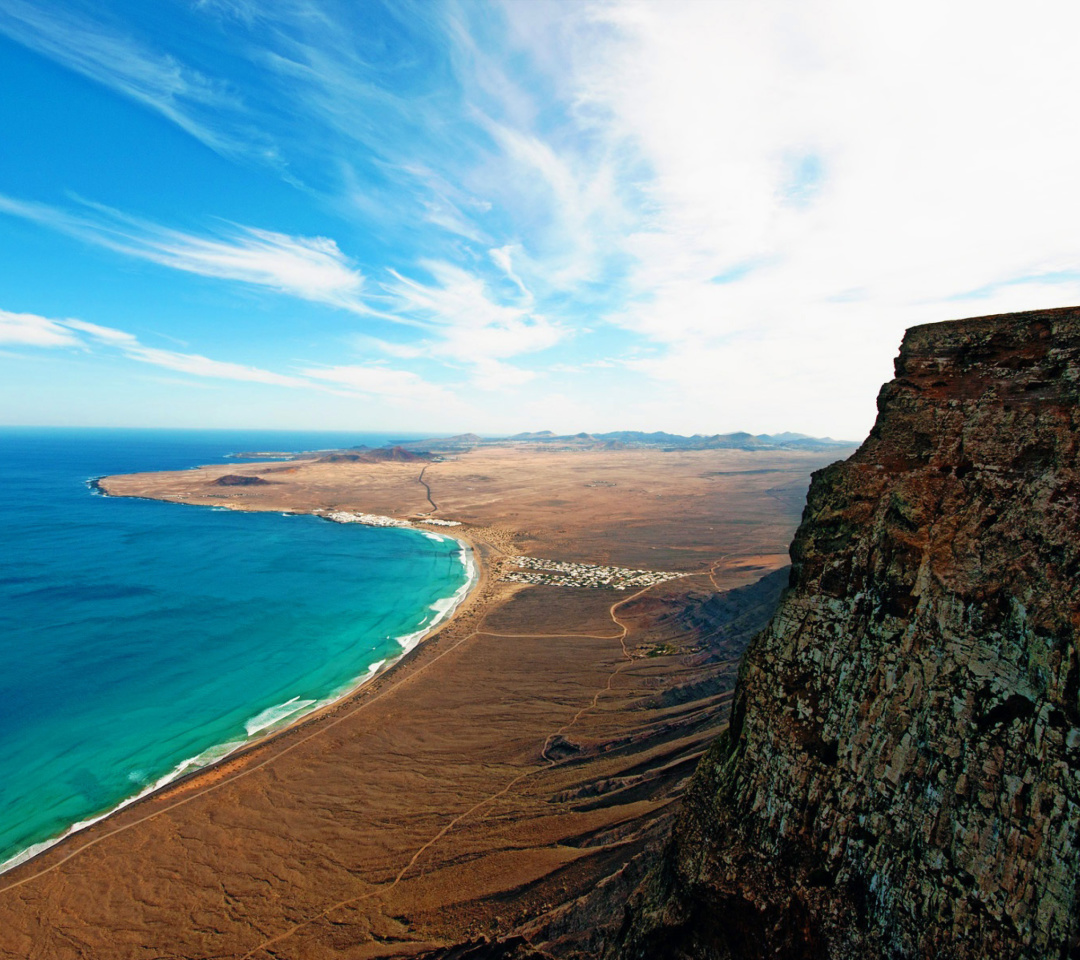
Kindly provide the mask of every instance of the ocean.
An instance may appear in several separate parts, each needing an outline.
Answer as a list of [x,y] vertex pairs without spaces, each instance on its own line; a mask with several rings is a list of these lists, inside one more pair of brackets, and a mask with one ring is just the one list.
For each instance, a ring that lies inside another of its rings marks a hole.
[[403,529],[334,524],[315,517],[256,513],[100,496],[86,481],[106,474],[191,468],[239,451],[322,449],[408,438],[368,434],[0,428],[0,869],[9,868],[68,832],[340,696],[386,661],[396,657],[468,590],[469,561],[457,540]]

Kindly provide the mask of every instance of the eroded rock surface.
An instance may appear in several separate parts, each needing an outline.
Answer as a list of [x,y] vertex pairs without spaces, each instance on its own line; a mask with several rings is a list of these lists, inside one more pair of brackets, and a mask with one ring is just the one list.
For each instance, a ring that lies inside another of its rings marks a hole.
[[646,958],[1077,957],[1080,802],[1080,469],[1080,307],[921,326],[907,331],[892,381],[880,391],[878,423],[857,454],[816,474],[793,549],[792,585],[771,625],[753,641],[742,666],[730,728],[700,765],[666,858],[632,901],[615,955]]

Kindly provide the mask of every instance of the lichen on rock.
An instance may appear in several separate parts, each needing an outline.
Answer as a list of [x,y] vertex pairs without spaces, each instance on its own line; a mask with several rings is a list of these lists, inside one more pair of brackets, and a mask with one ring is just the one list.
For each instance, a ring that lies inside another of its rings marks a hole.
[[730,728],[700,764],[666,857],[634,896],[614,955],[622,957],[1047,958],[1080,956],[1077,943],[1080,803],[1080,307],[925,325],[907,331],[895,376],[880,392],[878,421],[857,454],[816,474],[792,552],[791,586],[770,626],[753,641],[742,664]]

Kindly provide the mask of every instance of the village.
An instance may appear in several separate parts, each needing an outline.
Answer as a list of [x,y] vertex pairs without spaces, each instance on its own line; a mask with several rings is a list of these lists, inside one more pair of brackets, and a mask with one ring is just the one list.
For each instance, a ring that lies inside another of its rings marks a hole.
[[411,527],[410,523],[406,521],[384,516],[361,513],[354,513],[338,511],[322,514],[325,518],[338,523],[357,523],[369,526],[380,527]]
[[499,579],[505,582],[591,588],[608,588],[623,591],[630,589],[640,589],[684,576],[680,573],[629,569],[616,566],[551,560],[522,556],[508,557],[509,562],[523,569],[505,572]]
[[[316,512],[330,521],[341,523],[358,523],[364,525],[378,527],[397,527],[408,528],[413,526],[412,522],[385,516],[362,513],[354,513],[341,511],[325,512]],[[461,522],[436,518],[420,518],[416,522],[430,525],[446,527],[453,527],[462,526]]]

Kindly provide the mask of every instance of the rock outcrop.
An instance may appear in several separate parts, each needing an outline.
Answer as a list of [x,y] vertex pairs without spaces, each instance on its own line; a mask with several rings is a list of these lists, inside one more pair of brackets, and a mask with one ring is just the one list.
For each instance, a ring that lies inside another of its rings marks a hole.
[[414,452],[400,445],[387,448],[365,449],[359,452],[334,452],[320,458],[315,462],[322,463],[347,463],[420,462],[429,461],[435,459],[433,455],[425,451]]
[[1077,958],[1080,791],[1080,307],[926,325],[907,331],[894,379],[880,391],[878,423],[857,454],[816,474],[792,552],[791,586],[770,626],[753,641],[741,667],[730,727],[702,761],[686,799],[686,807],[662,862],[632,898],[614,955],[627,958]]
[[271,482],[257,476],[251,475],[224,474],[212,482],[217,486],[247,486],[266,485]]

